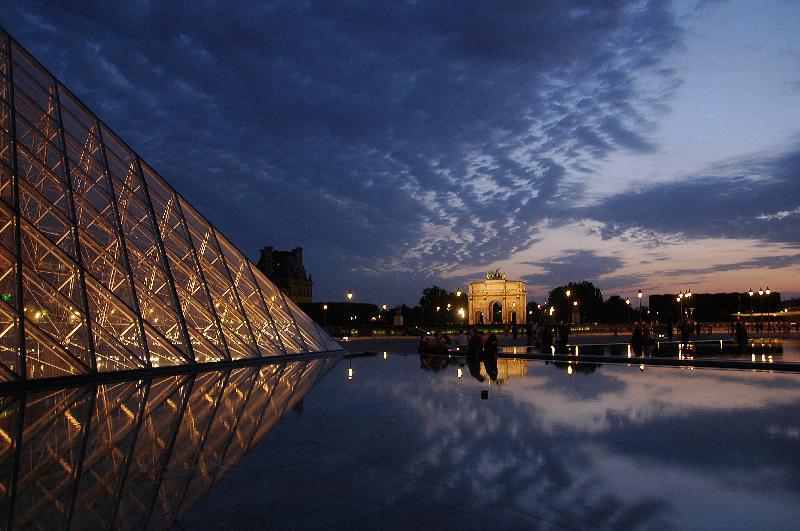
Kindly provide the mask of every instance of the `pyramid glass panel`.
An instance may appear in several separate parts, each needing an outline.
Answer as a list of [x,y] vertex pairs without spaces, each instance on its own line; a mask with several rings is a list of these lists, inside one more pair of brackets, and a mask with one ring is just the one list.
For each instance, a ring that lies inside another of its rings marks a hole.
[[268,357],[311,352],[342,351],[341,347],[290,301],[194,208],[77,98],[5,32],[0,29],[0,296],[0,382]]

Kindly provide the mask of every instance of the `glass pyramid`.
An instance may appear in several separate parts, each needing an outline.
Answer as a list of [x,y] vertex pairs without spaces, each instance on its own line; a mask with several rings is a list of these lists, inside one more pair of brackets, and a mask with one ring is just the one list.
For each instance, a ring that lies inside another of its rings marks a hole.
[[250,263],[248,259],[10,36],[0,28],[0,382],[268,357],[342,349]]

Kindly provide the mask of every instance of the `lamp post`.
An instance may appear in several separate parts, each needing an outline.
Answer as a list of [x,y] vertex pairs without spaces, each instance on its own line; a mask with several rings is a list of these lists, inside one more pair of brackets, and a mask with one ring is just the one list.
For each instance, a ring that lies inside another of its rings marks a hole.
[[642,323],[642,301],[643,293],[641,289],[639,289],[637,295],[637,296],[639,300],[639,322]]
[[350,322],[351,326],[353,324],[352,307],[351,300],[352,302],[353,295],[352,290],[349,289],[346,295],[346,296],[348,300],[348,318]]
[[750,300],[750,307],[751,323],[751,327],[753,323],[753,295],[754,293],[751,287],[748,292]]
[[760,327],[763,333],[763,296],[764,292],[760,287],[758,291],[759,296],[760,308],[760,314],[759,321]]
[[328,306],[327,304],[323,304],[323,320],[324,320],[323,324],[324,328],[328,329],[327,328],[327,314]]
[[629,331],[630,329],[630,299],[626,297],[625,304],[626,302],[627,312],[627,327]]
[[767,311],[768,329],[771,329],[771,325],[770,306],[770,302],[769,297],[771,292],[768,286],[767,285],[765,292],[767,296]]
[[439,319],[438,315],[441,308],[440,306],[436,306],[435,323],[436,324],[438,325],[439,323]]
[[575,314],[571,317],[571,321],[576,321],[575,316],[578,316],[577,320],[578,322],[574,324],[580,324],[579,322],[580,320],[578,312],[578,301],[576,300],[577,301],[573,301],[573,314]]
[[689,298],[691,298],[692,294],[690,289],[687,289],[685,294],[684,295],[685,301],[686,299],[685,308],[687,316],[687,321],[690,316],[690,312],[691,310],[689,306]]

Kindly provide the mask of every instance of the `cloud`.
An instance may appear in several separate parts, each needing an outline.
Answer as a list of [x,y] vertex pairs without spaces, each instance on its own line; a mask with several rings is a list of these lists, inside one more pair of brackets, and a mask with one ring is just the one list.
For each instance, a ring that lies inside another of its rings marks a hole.
[[523,280],[536,285],[546,285],[555,286],[568,281],[567,279],[596,281],[598,277],[615,272],[623,268],[625,264],[621,258],[613,256],[602,256],[597,251],[581,250],[568,250],[563,255],[542,261],[538,261],[534,264],[543,268],[543,272],[525,276]]
[[[662,58],[679,44],[682,33],[669,6],[659,2],[568,2],[560,4],[506,2],[489,6],[482,2],[386,3],[379,7],[324,3],[272,3],[240,9],[233,5],[188,3],[111,5],[104,2],[53,5],[31,0],[1,18],[55,73],[193,203],[250,255],[265,243],[306,246],[309,261],[325,261],[333,270],[371,265],[376,272],[422,270],[433,276],[456,264],[479,264],[531,244],[537,236],[531,229],[554,201],[581,193],[572,174],[587,172],[586,162],[619,149],[647,153],[658,148],[650,136],[653,113],[663,112],[663,102],[637,85],[637,76],[646,75],[673,83]],[[36,30],[42,23],[59,29],[58,35]],[[42,13],[37,23],[19,13]],[[317,277],[332,283],[332,275],[322,271]]]
[[760,156],[727,161],[708,169],[708,173],[695,175],[677,182],[665,182],[616,195],[581,211],[588,217],[605,222],[604,237],[611,237],[634,227],[659,233],[679,233],[685,238],[719,237],[736,238],[756,238],[764,241],[795,244],[800,243],[795,224],[800,194],[800,148],[794,148],[779,156]]
[[[556,4],[456,2],[371,4],[278,2],[247,6],[179,2],[167,4],[50,3],[31,0],[0,14],[0,21],[159,172],[253,259],[261,246],[306,247],[306,264],[322,293],[360,282],[366,292],[411,303],[421,286],[447,279],[454,281],[497,262],[521,256],[524,278],[541,288],[580,278],[597,279],[611,290],[646,281],[647,275],[733,274],[733,268],[790,267],[795,261],[799,150],[729,160],[683,176],[677,183],[668,175],[607,198],[590,196],[598,165],[617,153],[642,157],[662,153],[656,126],[682,82],[669,56],[683,46],[684,31],[669,3],[616,0],[602,5],[578,0]],[[724,255],[692,266],[665,256],[684,243],[697,239],[718,244]],[[544,235],[585,221],[594,232],[546,247]],[[752,249],[760,242],[773,245],[761,259],[749,254],[733,261],[726,253],[738,241]]]

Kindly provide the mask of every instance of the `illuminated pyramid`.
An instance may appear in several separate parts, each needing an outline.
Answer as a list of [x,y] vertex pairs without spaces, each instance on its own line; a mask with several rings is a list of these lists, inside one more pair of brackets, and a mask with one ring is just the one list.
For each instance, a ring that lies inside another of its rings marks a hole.
[[0,282],[0,382],[277,356],[288,354],[341,350],[340,346],[285,296],[197,211],[15,41],[0,28]]

